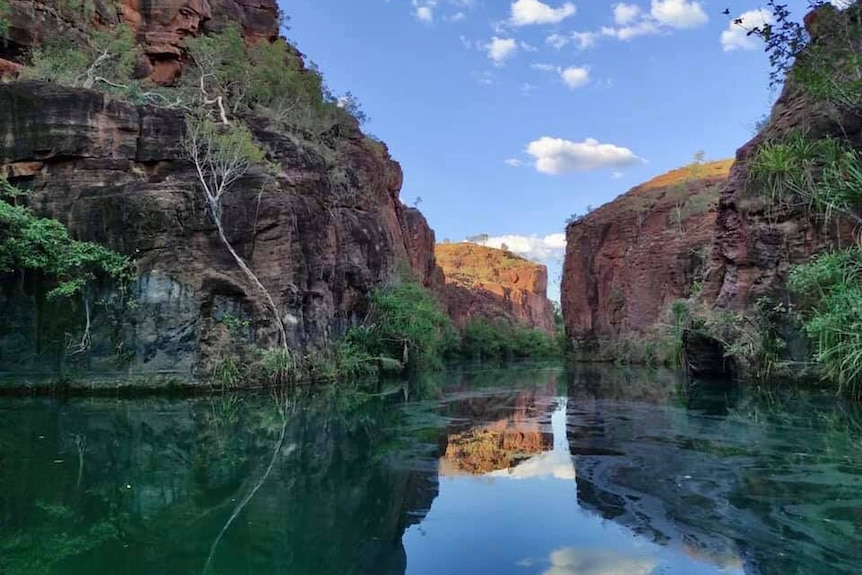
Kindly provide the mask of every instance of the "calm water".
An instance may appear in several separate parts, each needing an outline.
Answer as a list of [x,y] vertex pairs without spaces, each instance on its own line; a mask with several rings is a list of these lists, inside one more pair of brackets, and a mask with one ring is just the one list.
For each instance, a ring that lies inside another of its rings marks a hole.
[[289,402],[270,395],[241,395],[202,399],[0,399],[0,574],[113,574],[468,575],[579,575],[862,574],[862,413],[825,395],[700,388],[685,392],[672,373],[587,369],[519,368],[441,374],[367,393],[324,390]]

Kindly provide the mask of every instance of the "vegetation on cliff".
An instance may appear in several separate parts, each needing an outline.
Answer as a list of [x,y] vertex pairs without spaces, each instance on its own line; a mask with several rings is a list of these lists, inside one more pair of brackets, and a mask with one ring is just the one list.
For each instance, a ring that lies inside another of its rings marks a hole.
[[803,101],[808,115],[823,118],[822,123],[831,127],[823,134],[811,135],[805,125],[773,130],[768,122],[747,166],[747,177],[736,204],[747,213],[756,213],[774,230],[791,224],[794,219],[809,219],[819,234],[849,237],[844,231],[853,228],[855,241],[835,251],[815,255],[810,261],[791,265],[784,277],[789,293],[768,294],[751,302],[744,313],[714,308],[694,297],[679,303],[689,317],[686,330],[720,342],[724,355],[750,375],[763,378],[800,370],[788,360],[788,351],[800,331],[809,337],[811,363],[801,366],[803,373],[813,368],[841,391],[857,397],[862,396],[862,276],[859,227],[862,222],[862,150],[857,121],[862,107],[862,58],[858,46],[862,33],[862,15],[858,1],[840,11],[825,1],[815,3],[804,24],[793,20],[786,6],[770,0],[769,5],[777,21],[748,31],[763,40],[772,65],[772,84],[784,83],[784,95]]

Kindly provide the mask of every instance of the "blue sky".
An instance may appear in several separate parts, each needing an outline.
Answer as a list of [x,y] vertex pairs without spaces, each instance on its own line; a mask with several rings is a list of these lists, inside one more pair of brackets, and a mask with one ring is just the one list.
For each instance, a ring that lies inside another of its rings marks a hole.
[[[690,162],[699,149],[710,159],[729,158],[753,133],[753,124],[767,112],[775,96],[768,88],[768,60],[760,45],[730,20],[744,14],[747,25],[759,25],[771,16],[754,1],[637,0],[631,3],[520,0],[292,0],[281,4],[292,20],[288,36],[321,70],[335,93],[353,92],[371,120],[364,129],[385,141],[405,172],[402,200],[409,205],[421,196],[420,206],[440,239],[460,240],[483,232],[525,255],[548,263],[551,284],[558,283],[565,218],[602,204],[651,177]],[[800,10],[805,2],[790,2],[790,8]]]

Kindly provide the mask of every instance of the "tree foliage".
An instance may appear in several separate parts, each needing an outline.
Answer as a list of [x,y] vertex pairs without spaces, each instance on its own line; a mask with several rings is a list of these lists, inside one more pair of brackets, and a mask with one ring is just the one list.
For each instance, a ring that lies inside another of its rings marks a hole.
[[101,277],[121,278],[127,274],[130,262],[124,257],[100,245],[71,239],[66,228],[56,220],[37,217],[27,208],[13,203],[23,193],[0,176],[0,274],[24,271],[39,272],[55,281],[56,285],[47,295],[52,298],[74,295],[89,283]]
[[132,80],[132,75],[139,50],[133,32],[126,25],[120,25],[113,28],[92,31],[83,45],[63,36],[48,38],[39,47],[32,49],[30,66],[24,69],[24,76],[51,81],[74,87],[93,88],[97,87],[106,91],[129,93],[139,89],[138,84]]
[[0,43],[4,42],[7,38],[9,30],[9,9],[10,11],[8,0],[0,0]]

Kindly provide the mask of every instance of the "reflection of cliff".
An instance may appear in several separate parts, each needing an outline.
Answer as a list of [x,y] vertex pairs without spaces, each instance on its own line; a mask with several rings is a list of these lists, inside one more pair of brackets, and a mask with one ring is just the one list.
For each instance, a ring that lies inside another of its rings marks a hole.
[[[68,405],[0,402],[0,525],[12,527],[0,530],[0,571],[5,574],[43,572],[91,572],[86,565],[123,565],[123,573],[199,573],[217,535],[239,501],[257,481],[269,461],[283,422],[276,401],[245,396],[207,401],[167,401],[121,404],[97,399]],[[226,534],[217,549],[211,573],[310,575],[402,575],[407,563],[400,537],[406,527],[422,518],[437,492],[436,472],[390,467],[377,459],[392,449],[392,437],[381,431],[394,410],[382,401],[372,401],[350,412],[319,402],[289,415],[286,438],[271,476]],[[32,431],[22,442],[20,429]],[[58,544],[73,537],[75,546]],[[32,563],[34,554],[42,557],[37,567]],[[43,552],[33,553],[34,546],[44,544]],[[17,548],[14,540],[26,542]]]
[[[854,496],[840,492],[851,476],[836,477],[832,466],[818,478],[816,466],[801,470],[800,463],[813,464],[811,457],[800,459],[786,454],[792,452],[815,453],[818,448],[801,443],[801,437],[788,437],[786,445],[777,444],[776,430],[768,431],[761,414],[756,423],[732,416],[740,409],[725,398],[722,410],[718,394],[667,392],[668,383],[641,377],[639,386],[624,394],[612,374],[596,372],[590,377],[581,374],[573,379],[570,387],[568,440],[577,471],[577,498],[580,506],[616,522],[653,541],[720,566],[740,568],[753,575],[808,575],[814,573],[855,573],[847,559],[853,537],[847,533],[820,527],[827,515],[840,522],[839,499]],[[602,398],[603,390],[618,389],[621,393]]]
[[533,456],[551,450],[554,439],[547,426],[547,419],[554,406],[553,401],[556,389],[556,377],[550,377],[546,385],[502,394],[465,396],[460,397],[445,406],[444,413],[455,420],[446,439],[440,464],[440,473],[445,475],[462,473],[473,474],[485,474],[496,470],[511,469]]

